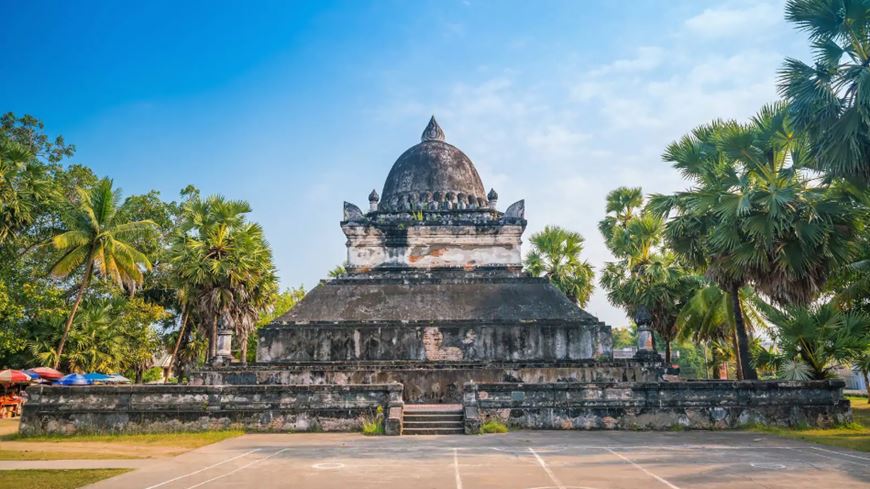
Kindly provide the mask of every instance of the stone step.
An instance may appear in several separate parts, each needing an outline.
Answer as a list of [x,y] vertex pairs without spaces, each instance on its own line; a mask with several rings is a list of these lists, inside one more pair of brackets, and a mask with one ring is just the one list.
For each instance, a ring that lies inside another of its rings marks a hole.
[[462,404],[405,404],[404,409],[405,412],[417,413],[422,412],[436,412],[440,413],[445,412],[462,412]]
[[404,428],[402,434],[405,435],[441,435],[464,434],[464,429],[460,427],[458,428]]
[[455,428],[462,429],[464,425],[461,420],[437,421],[412,421],[406,419],[403,423],[403,429],[414,429],[437,428]]
[[437,421],[444,421],[463,422],[463,416],[461,413],[451,414],[450,413],[444,414],[439,413],[435,414],[415,414],[405,414],[403,418],[405,422],[413,422],[420,421],[418,422]]
[[443,435],[464,434],[464,418],[462,406],[458,404],[409,404],[404,406],[403,421],[403,434],[410,435]]

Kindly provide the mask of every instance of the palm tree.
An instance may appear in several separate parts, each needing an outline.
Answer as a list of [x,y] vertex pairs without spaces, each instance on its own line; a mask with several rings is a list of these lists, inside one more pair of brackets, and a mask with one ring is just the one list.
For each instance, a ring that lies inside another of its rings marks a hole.
[[674,254],[663,252],[653,254],[641,263],[631,264],[628,259],[607,263],[601,276],[600,283],[607,291],[608,299],[612,304],[623,307],[630,316],[635,316],[638,306],[644,306],[649,312],[652,319],[650,326],[665,344],[665,362],[671,364],[671,344],[678,332],[677,316],[698,285],[699,277],[691,273],[679,264]]
[[333,279],[342,277],[347,274],[346,266],[347,264],[346,262],[336,266],[328,272],[328,276]]
[[32,153],[23,144],[0,137],[0,244],[8,240],[18,232],[33,223],[41,208],[57,198],[57,194],[46,172],[46,167],[38,163]]
[[559,289],[580,307],[585,307],[592,293],[594,273],[591,265],[580,257],[583,249],[584,238],[578,233],[569,231],[556,226],[546,226],[544,230],[535,234],[531,238],[533,249],[527,256],[525,265],[528,272],[534,276],[543,276],[547,278]]
[[[680,339],[698,342],[713,342],[723,345],[731,343],[735,358],[739,349],[738,345],[736,320],[732,303],[731,293],[722,289],[715,284],[709,283],[697,290],[680,311],[676,320]],[[744,287],[739,290],[738,296],[740,303],[740,309],[744,315],[744,320],[747,330],[751,333],[756,325],[761,326],[765,324],[754,305],[755,293],[748,287]],[[738,378],[744,378],[741,366],[738,361],[736,368]]]
[[643,205],[643,200],[642,189],[639,187],[632,188],[626,187],[620,187],[608,193],[606,200],[606,216],[603,220],[599,222],[599,229],[603,236],[608,240],[612,238],[615,230],[618,228],[625,228],[635,215],[640,212]]
[[120,192],[113,189],[111,179],[101,179],[92,190],[78,189],[79,203],[67,216],[68,230],[51,238],[51,245],[63,254],[51,268],[51,273],[58,277],[68,277],[83,267],[83,273],[76,297],[65,325],[63,334],[56,352],[55,368],[59,367],[63,350],[77,311],[94,273],[132,291],[143,279],[143,270],[151,270],[149,259],[125,240],[134,237],[155,224],[149,220],[122,222],[117,217],[117,211],[120,200]]
[[808,136],[811,151],[815,158],[813,166],[836,177],[843,177],[863,186],[870,184],[870,93],[867,89],[867,79],[870,62],[870,18],[866,2],[859,0],[789,0],[786,4],[786,18],[808,33],[812,44],[814,63],[810,66],[799,60],[788,58],[780,72],[780,92],[791,105],[790,111],[797,129]]
[[[254,329],[260,313],[271,305],[277,292],[277,283],[271,253],[260,226],[245,221],[244,215],[250,211],[250,205],[241,201],[231,201],[217,195],[204,199],[194,196],[184,205],[182,230],[174,239],[170,260],[173,265],[185,312],[182,319],[182,329],[192,313],[203,320],[206,336],[209,340],[209,359],[216,354],[215,340],[218,321],[222,319],[233,325],[243,352],[247,349],[248,337]],[[180,331],[177,347],[181,343],[184,331]],[[246,355],[242,354],[242,363],[246,362]]]
[[778,308],[759,301],[759,307],[768,321],[774,325],[773,334],[786,360],[796,360],[808,367],[811,378],[820,380],[833,377],[835,367],[843,363],[848,363],[856,359],[856,353],[865,352],[870,341],[870,316],[857,311],[845,312],[836,308],[832,302],[802,306],[791,306]]
[[642,189],[621,187],[607,194],[607,215],[598,225],[608,248],[619,261],[606,263],[599,282],[607,291],[610,303],[624,308],[629,316],[635,316],[638,307],[644,306],[652,316],[651,328],[665,343],[665,361],[671,363],[671,344],[677,333],[676,316],[696,286],[698,279],[681,265],[672,253],[659,249],[664,229],[662,218],[643,209]]
[[702,271],[722,289],[730,293],[738,342],[738,359],[745,379],[756,379],[757,375],[750,361],[750,343],[739,298],[739,289],[748,283],[778,304],[807,304],[818,295],[831,271],[847,263],[852,253],[852,238],[857,226],[852,198],[840,188],[815,184],[805,169],[808,153],[805,145],[792,130],[786,105],[776,104],[764,107],[748,124],[717,121],[700,127],[669,146],[664,155],[694,186],[688,190],[671,195],[653,195],[648,207],[659,216],[671,216],[665,227],[669,245],[686,261]]

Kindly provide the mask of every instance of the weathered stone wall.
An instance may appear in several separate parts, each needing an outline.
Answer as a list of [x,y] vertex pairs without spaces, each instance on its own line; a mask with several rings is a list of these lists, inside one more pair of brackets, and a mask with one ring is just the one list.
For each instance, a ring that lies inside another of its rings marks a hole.
[[658,381],[662,365],[658,362],[639,362],[632,360],[593,361],[588,360],[570,362],[478,362],[351,362],[316,364],[293,364],[238,366],[194,372],[191,383],[211,385],[243,384],[340,384],[383,384],[397,382],[405,386],[403,394],[405,403],[461,403],[463,385],[471,381],[479,383],[516,382],[533,383],[574,382],[635,382]]
[[430,361],[550,361],[590,359],[609,356],[611,352],[611,328],[603,324],[578,324],[574,322],[541,321],[530,324],[500,324],[492,322],[469,323],[452,323],[445,321],[439,326],[403,323],[341,325],[323,322],[316,324],[298,324],[291,327],[276,327],[262,328],[259,332],[257,359],[261,363],[276,362],[388,361],[397,360]]
[[411,220],[406,223],[370,224],[346,223],[341,226],[347,237],[347,260],[349,271],[366,271],[381,268],[431,269],[436,268],[470,268],[500,266],[522,267],[521,238],[524,226],[497,223],[458,225],[427,225]]
[[[401,414],[402,385],[398,384],[374,385],[269,385],[217,386],[160,385],[100,386],[33,386],[26,389],[30,399],[24,407],[20,432],[27,435],[48,434],[191,431],[229,428],[239,428],[255,431],[358,431],[364,418],[374,416],[379,406],[387,413]],[[400,431],[394,419],[386,424]]]
[[739,381],[690,381],[685,382],[512,384],[466,384],[464,395],[467,432],[476,432],[480,423],[490,419],[496,419],[512,427],[528,429],[725,429],[757,424],[780,426],[828,426],[851,421],[850,403],[842,397],[843,381],[783,382]]

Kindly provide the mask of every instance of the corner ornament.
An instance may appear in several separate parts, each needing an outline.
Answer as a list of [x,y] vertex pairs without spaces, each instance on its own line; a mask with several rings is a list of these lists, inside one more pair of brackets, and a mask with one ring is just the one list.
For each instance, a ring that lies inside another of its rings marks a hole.
[[524,219],[525,206],[524,205],[524,200],[520,200],[512,204],[506,209],[505,213],[505,217],[510,218]]
[[343,221],[352,222],[356,222],[363,221],[365,218],[360,208],[355,205],[345,201],[343,205]]

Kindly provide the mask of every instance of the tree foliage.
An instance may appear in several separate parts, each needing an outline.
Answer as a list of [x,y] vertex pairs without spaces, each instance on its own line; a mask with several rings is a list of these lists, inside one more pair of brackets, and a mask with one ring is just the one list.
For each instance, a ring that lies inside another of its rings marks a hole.
[[578,233],[566,230],[556,226],[546,226],[544,230],[533,235],[530,240],[532,248],[525,260],[525,267],[531,275],[545,277],[580,307],[585,307],[591,295],[594,285],[594,274],[592,266],[580,256],[583,250],[584,238]]
[[[241,351],[246,353],[248,340],[261,313],[268,310],[274,302],[277,291],[277,280],[270,249],[258,224],[248,222],[245,217],[251,208],[246,202],[229,200],[217,195],[202,199],[195,193],[182,205],[182,221],[178,232],[174,237],[170,257],[184,307],[198,321],[198,325],[210,341],[209,358],[215,355],[215,340],[219,321],[224,321],[235,329],[236,337],[241,339]],[[247,354],[242,354],[243,363],[247,361]]]
[[145,255],[125,239],[136,236],[155,224],[150,221],[138,221],[126,222],[120,219],[117,212],[120,200],[120,192],[113,189],[112,180],[102,178],[93,189],[78,189],[79,203],[65,214],[66,231],[54,236],[51,240],[52,247],[61,254],[51,267],[51,274],[65,279],[83,267],[83,272],[75,299],[57,349],[54,368],[58,368],[63,360],[63,350],[77,311],[94,274],[128,290],[132,293],[143,280],[143,271],[151,269],[151,263]]
[[[108,179],[99,179],[88,167],[70,162],[75,150],[60,137],[49,137],[37,118],[7,114],[0,118],[0,367],[20,368],[62,361],[63,366],[78,370],[115,370],[139,377],[162,351],[176,351],[183,364],[205,360],[202,344],[208,337],[205,331],[181,331],[185,315],[198,324],[204,320],[200,309],[184,315],[189,293],[197,291],[196,284],[187,282],[171,259],[180,235],[196,236],[196,229],[222,219],[230,223],[235,218],[214,207],[199,215],[202,220],[190,213],[192,206],[205,203],[193,186],[182,190],[183,203],[164,201],[156,191],[121,198]],[[236,221],[245,231],[233,231],[224,243],[236,248],[229,255],[238,258],[212,270],[246,283],[233,297],[240,299],[229,306],[236,326],[250,331],[276,288],[270,254],[259,226],[241,219]],[[256,281],[247,270],[258,267],[269,270]],[[68,336],[63,349],[59,345],[66,329]],[[81,317],[72,311],[81,306]]]
[[786,105],[775,104],[764,107],[747,125],[731,121],[717,121],[701,126],[668,147],[663,156],[691,182],[693,188],[670,195],[652,195],[648,208],[657,215],[667,217],[666,234],[669,246],[690,265],[702,271],[722,289],[731,293],[738,338],[739,359],[745,378],[756,378],[750,361],[750,344],[736,292],[747,283],[778,304],[808,304],[820,293],[833,270],[848,263],[853,254],[853,240],[859,227],[853,212],[856,204],[852,196],[839,187],[815,185],[811,174],[806,171],[808,154],[805,142],[792,128]]
[[809,35],[814,59],[812,65],[789,57],[780,71],[779,91],[790,105],[790,113],[797,129],[807,136],[809,142],[808,149],[814,157],[810,162],[811,166],[836,177],[841,177],[863,186],[870,184],[870,4],[865,0],[789,0],[786,5],[786,19],[795,24]]

